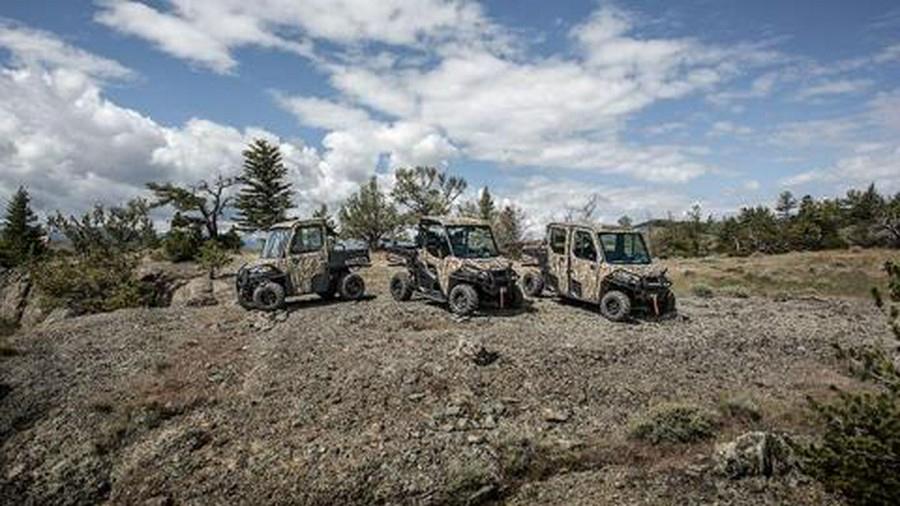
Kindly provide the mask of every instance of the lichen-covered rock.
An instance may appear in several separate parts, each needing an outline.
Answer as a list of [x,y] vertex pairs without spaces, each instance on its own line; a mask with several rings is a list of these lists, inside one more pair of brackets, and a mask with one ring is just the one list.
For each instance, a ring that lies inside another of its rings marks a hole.
[[763,476],[767,477],[783,475],[792,469],[794,465],[794,459],[790,447],[782,437],[770,433],[758,431],[745,433],[732,441],[717,445],[714,457],[715,464],[714,469],[718,474],[722,474],[735,479],[754,476]]
[[31,287],[31,281],[28,272],[23,270],[11,270],[4,273],[3,277],[0,281],[0,320],[12,323],[18,323],[26,304],[27,297]]
[[171,305],[176,306],[186,306],[191,307],[216,305],[218,302],[213,293],[213,285],[210,279],[205,277],[200,277],[192,280],[174,292],[172,296]]

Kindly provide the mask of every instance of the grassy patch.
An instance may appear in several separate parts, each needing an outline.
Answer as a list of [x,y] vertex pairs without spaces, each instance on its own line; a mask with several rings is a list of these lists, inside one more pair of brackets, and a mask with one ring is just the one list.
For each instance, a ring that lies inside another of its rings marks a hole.
[[447,480],[447,484],[442,495],[442,503],[450,505],[474,505],[497,499],[499,492],[497,481],[486,465],[480,465],[476,462],[469,462],[451,468]]
[[762,415],[759,407],[751,398],[744,396],[733,396],[723,399],[720,403],[719,410],[724,417],[730,420],[745,423],[755,423],[762,420]]
[[668,404],[655,408],[645,415],[633,422],[630,432],[632,438],[653,444],[670,443],[691,443],[708,439],[714,436],[720,424],[719,416],[715,413],[690,404]]
[[709,286],[705,284],[695,284],[691,286],[691,292],[695,297],[704,298],[713,298],[715,295],[714,290]]

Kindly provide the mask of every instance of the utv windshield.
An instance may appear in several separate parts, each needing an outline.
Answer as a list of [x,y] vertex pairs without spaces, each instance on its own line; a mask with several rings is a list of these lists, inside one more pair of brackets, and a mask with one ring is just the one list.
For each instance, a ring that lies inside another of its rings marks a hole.
[[486,226],[448,226],[446,229],[453,251],[454,256],[462,258],[489,258],[498,256],[497,248],[490,227]]
[[262,252],[262,258],[279,258],[283,257],[288,243],[290,239],[291,229],[287,228],[275,228],[270,231]]
[[638,233],[599,233],[599,238],[603,251],[606,262],[613,264],[647,264],[651,263],[651,259],[644,242],[642,235]]

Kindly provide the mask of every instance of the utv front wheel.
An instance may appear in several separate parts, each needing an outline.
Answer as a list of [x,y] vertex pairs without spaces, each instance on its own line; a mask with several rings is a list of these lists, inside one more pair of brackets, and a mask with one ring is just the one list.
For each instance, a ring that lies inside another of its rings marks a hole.
[[660,298],[658,302],[659,306],[659,316],[664,316],[672,314],[676,312],[676,298],[673,292],[668,291],[664,296]]
[[507,304],[508,308],[513,309],[517,309],[522,307],[524,300],[524,296],[521,288],[517,285],[513,284],[509,291],[507,295],[508,299]]
[[603,316],[612,321],[619,322],[626,319],[630,312],[631,305],[629,297],[623,292],[617,290],[613,290],[606,293],[602,298],[600,302],[600,311]]
[[449,296],[449,306],[452,313],[462,316],[466,316],[471,314],[478,308],[479,302],[479,297],[475,288],[467,284],[458,284],[451,289]]
[[357,300],[363,297],[365,290],[365,284],[361,276],[356,273],[350,273],[341,278],[339,285],[339,292],[341,297],[346,300]]
[[397,273],[391,278],[390,285],[390,292],[393,298],[397,301],[406,301],[410,299],[412,294],[413,289],[409,274],[408,272],[402,271]]
[[273,282],[266,282],[257,286],[253,293],[253,300],[255,307],[267,311],[274,311],[283,307],[285,299],[285,294],[282,286]]
[[529,271],[524,274],[522,278],[522,283],[525,293],[532,297],[540,296],[544,288],[543,276],[537,272]]

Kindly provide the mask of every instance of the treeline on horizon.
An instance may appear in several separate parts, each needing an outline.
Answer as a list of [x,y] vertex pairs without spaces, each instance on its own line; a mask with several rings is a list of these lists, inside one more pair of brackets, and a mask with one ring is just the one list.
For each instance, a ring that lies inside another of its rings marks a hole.
[[865,189],[851,189],[842,197],[817,199],[809,195],[797,198],[789,191],[781,192],[773,208],[763,205],[742,208],[737,214],[717,219],[710,215],[704,218],[700,205],[695,205],[682,220],[650,220],[640,226],[648,235],[656,255],[663,257],[693,257],[720,254],[732,256],[744,256],[754,254],[776,254],[794,251],[813,251],[854,247],[868,248],[877,247],[900,248],[900,192],[890,195],[882,195],[872,183]]

